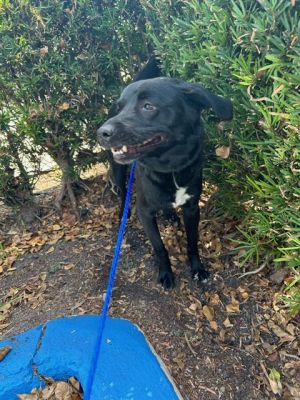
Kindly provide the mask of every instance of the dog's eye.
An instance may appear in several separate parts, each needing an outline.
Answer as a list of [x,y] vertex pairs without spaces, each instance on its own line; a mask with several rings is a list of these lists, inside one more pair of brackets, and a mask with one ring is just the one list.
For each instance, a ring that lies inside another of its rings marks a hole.
[[156,110],[156,107],[150,103],[145,103],[143,106],[143,110],[149,111],[153,111]]

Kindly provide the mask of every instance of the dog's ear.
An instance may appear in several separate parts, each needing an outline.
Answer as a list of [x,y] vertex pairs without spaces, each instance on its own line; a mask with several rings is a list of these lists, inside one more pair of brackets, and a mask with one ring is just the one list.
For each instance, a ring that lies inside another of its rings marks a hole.
[[[160,66],[160,62],[153,54],[148,60],[144,67],[139,71],[133,79],[133,82],[159,77],[161,74]],[[108,119],[117,115],[117,111],[118,107],[116,102],[113,102],[108,112]]]
[[186,83],[182,83],[182,89],[186,97],[200,108],[212,108],[213,110],[221,120],[231,120],[233,116],[233,107],[231,101],[220,96],[214,94],[200,85],[198,84]]
[[158,77],[161,75],[160,62],[154,55],[152,55],[144,66],[136,75],[133,80],[133,82],[135,82],[141,80],[149,79]]

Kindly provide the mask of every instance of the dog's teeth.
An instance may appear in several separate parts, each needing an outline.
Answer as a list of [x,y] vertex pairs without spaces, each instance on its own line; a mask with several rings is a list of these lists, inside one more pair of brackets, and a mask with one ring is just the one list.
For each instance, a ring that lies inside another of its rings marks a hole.
[[111,148],[113,154],[116,155],[124,154],[123,148],[118,150],[115,148]]
[[122,152],[126,153],[127,151],[127,146],[125,145],[123,145],[122,150],[121,148]]

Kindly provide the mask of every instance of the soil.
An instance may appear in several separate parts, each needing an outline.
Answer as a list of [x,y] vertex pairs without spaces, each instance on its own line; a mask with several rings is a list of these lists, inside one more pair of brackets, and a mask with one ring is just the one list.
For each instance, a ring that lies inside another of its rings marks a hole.
[[[219,216],[214,210],[209,188],[205,193],[201,204],[202,218],[200,225],[201,240],[199,244],[202,256],[209,268],[211,274],[208,283],[199,285],[191,281],[185,250],[185,234],[180,224],[171,225],[160,218],[160,230],[170,254],[176,277],[176,289],[168,291],[164,290],[156,283],[157,270],[151,247],[135,214],[134,209],[127,226],[109,315],[129,319],[140,327],[166,366],[185,400],[212,400],[217,399],[232,400],[300,399],[300,383],[299,316],[291,315],[281,300],[284,282],[274,283],[269,278],[274,272],[273,266],[269,265],[259,273],[240,278],[242,272],[232,251],[235,245],[231,240],[237,235],[236,222]],[[87,183],[90,190],[80,196],[79,201],[85,216],[79,223],[66,207],[61,217],[49,208],[57,190],[40,193],[39,197],[45,211],[37,224],[29,228],[15,225],[15,216],[6,214],[0,225],[2,241],[2,270],[0,293],[0,340],[58,317],[70,315],[100,312],[108,276],[118,229],[118,199],[108,191],[103,194],[106,175],[101,175]]]

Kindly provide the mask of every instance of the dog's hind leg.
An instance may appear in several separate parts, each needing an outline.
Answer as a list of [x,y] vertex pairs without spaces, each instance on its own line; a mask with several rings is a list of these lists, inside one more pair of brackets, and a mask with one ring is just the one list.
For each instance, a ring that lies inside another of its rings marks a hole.
[[165,289],[169,289],[175,287],[175,281],[167,251],[164,245],[159,232],[155,215],[147,212],[143,207],[143,209],[137,208],[138,215],[143,225],[145,232],[149,239],[154,249],[155,254],[159,268],[158,281]]
[[183,216],[185,228],[187,236],[187,251],[191,269],[192,276],[193,280],[203,281],[207,279],[209,275],[201,261],[199,256],[198,245],[198,228],[200,216],[199,205],[195,202],[193,203],[188,203],[183,206]]

